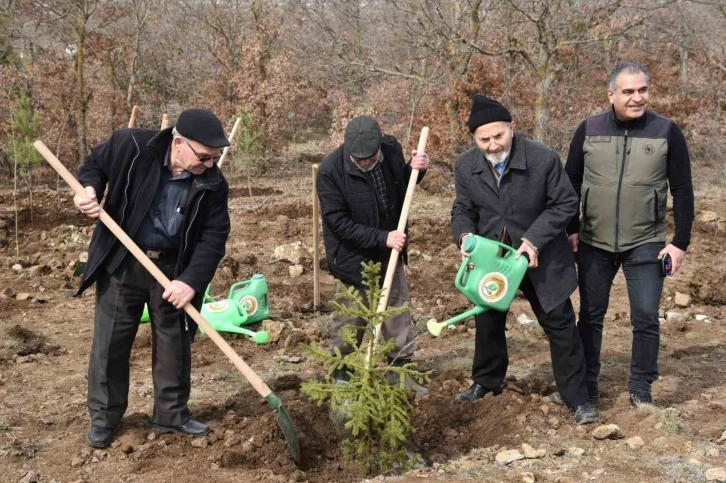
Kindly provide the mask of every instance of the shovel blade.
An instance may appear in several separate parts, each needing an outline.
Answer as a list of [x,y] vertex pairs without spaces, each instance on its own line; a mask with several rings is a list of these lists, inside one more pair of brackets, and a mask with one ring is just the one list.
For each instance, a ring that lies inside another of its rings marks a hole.
[[294,459],[299,464],[301,456],[296,433],[289,415],[280,398],[272,391],[265,399],[275,410],[278,414],[277,422],[282,432]]

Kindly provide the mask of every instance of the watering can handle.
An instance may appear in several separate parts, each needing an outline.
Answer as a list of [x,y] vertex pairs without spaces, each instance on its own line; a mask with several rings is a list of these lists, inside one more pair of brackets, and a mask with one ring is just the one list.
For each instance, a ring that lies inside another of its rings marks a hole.
[[506,254],[502,257],[507,257],[511,255],[516,254],[516,249],[510,246],[495,240],[477,235],[470,235],[481,238],[486,238],[487,242],[495,244],[501,249],[505,250]]
[[203,299],[203,303],[213,302],[217,302],[216,301],[213,297],[212,298],[209,294],[211,287],[211,285],[207,285],[207,287],[205,291]]
[[[233,284],[230,288],[228,299],[232,299],[235,292],[242,289],[248,285],[249,285],[250,281],[249,280],[245,281],[244,281]],[[240,287],[239,289],[237,288]]]
[[460,287],[464,287],[464,281],[465,275],[467,275],[469,271],[469,265],[474,263],[467,259],[466,263],[463,263],[458,272],[455,281],[455,286]]

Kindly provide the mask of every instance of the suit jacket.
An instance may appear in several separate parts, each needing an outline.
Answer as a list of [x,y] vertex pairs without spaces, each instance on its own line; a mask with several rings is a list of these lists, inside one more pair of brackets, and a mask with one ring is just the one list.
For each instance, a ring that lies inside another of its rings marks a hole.
[[515,249],[520,246],[524,237],[538,249],[539,266],[528,270],[527,274],[532,282],[540,303],[545,311],[549,312],[568,299],[577,286],[574,255],[569,245],[565,229],[577,212],[578,199],[556,152],[547,146],[515,134],[507,167],[498,186],[494,175],[480,149],[475,146],[458,157],[455,164],[455,178],[456,196],[452,209],[452,229],[456,243],[464,233],[472,233],[498,241],[505,224]]

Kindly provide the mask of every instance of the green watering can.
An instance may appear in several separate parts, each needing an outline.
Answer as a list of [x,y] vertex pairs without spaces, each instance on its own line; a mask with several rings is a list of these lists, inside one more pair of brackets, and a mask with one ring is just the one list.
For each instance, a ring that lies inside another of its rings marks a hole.
[[229,293],[228,299],[237,301],[242,307],[247,315],[247,321],[241,324],[246,325],[256,323],[269,318],[268,287],[265,277],[261,274],[254,274],[250,280],[239,282],[231,286]]
[[[251,280],[237,283],[231,286],[228,299],[216,301],[209,294],[209,285],[205,293],[201,314],[216,331],[221,332],[239,333],[250,337],[258,344],[264,344],[269,340],[269,334],[265,331],[256,332],[240,327],[261,321],[269,317],[268,292],[266,280],[262,274],[255,274]],[[151,320],[146,305],[141,320],[142,324]]]
[[516,250],[506,245],[477,235],[466,237],[462,249],[470,255],[463,260],[455,279],[455,286],[476,306],[470,310],[443,322],[437,322],[432,319],[426,325],[433,336],[439,336],[444,327],[482,313],[488,310],[507,311],[511,305],[517,290],[528,268],[528,260],[526,256],[515,258]]

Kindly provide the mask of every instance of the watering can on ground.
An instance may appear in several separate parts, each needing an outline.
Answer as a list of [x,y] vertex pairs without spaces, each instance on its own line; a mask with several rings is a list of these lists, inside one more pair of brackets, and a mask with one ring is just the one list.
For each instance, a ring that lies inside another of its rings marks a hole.
[[[265,344],[269,338],[268,332],[263,331],[255,332],[241,327],[264,320],[269,317],[268,292],[266,280],[262,274],[255,274],[251,280],[240,282],[232,286],[227,299],[217,301],[210,296],[208,286],[204,296],[204,303],[200,312],[207,321],[216,331],[221,332],[239,333],[251,337],[257,344]],[[146,305],[140,322],[149,322],[150,318]]]
[[455,279],[455,286],[476,306],[470,310],[443,322],[429,321],[427,326],[432,335],[438,336],[444,327],[482,313],[488,310],[507,311],[511,305],[517,290],[528,268],[528,260],[526,256],[515,258],[516,250],[504,244],[476,235],[472,235],[465,238],[462,249],[470,255],[463,260]]
[[237,301],[247,313],[247,321],[242,325],[256,323],[269,318],[268,287],[265,277],[261,274],[254,274],[250,280],[239,282],[231,286],[229,293],[228,299]]

